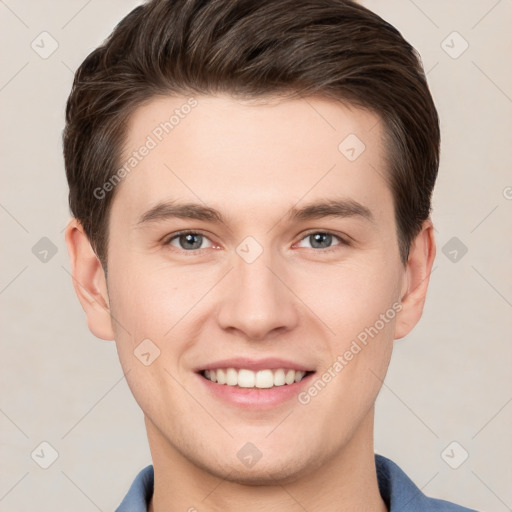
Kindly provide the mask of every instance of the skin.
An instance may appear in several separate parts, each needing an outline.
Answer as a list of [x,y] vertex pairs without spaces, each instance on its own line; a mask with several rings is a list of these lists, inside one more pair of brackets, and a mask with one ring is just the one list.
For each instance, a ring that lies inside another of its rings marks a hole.
[[[155,512],[195,510],[201,511],[387,511],[378,490],[373,449],[374,403],[389,365],[394,340],[407,335],[421,317],[435,252],[432,221],[427,220],[412,244],[407,265],[400,261],[392,196],[385,178],[385,149],[381,142],[382,124],[376,114],[319,98],[285,100],[236,100],[229,96],[196,96],[198,104],[117,187],[109,224],[108,280],[79,222],[73,218],[65,230],[76,292],[87,316],[89,329],[96,337],[115,341],[127,382],[143,412],[155,471],[154,495],[148,510]],[[402,308],[307,406],[294,399],[267,411],[244,410],[222,401],[206,391],[193,370],[199,365],[234,356],[287,358],[314,368],[320,377],[360,334],[395,304]],[[140,147],[155,127],[189,98],[165,97],[152,100],[133,114],[128,131],[126,155]],[[171,218],[137,227],[138,218],[158,201],[194,202],[218,209],[226,218],[227,225],[201,220]],[[358,215],[288,222],[287,211],[322,199],[353,199],[372,211],[372,222]],[[199,230],[205,235],[199,252],[173,237],[172,245],[164,245],[174,233],[182,229]],[[349,134],[355,134],[367,147],[352,163],[337,148]],[[160,349],[160,355],[147,367],[134,355],[135,348],[147,337]],[[235,250],[248,235],[253,236],[264,250],[250,265]],[[249,441],[263,454],[255,466],[245,467],[236,454]],[[335,237],[320,249],[307,234],[327,232],[351,241],[348,246]]]

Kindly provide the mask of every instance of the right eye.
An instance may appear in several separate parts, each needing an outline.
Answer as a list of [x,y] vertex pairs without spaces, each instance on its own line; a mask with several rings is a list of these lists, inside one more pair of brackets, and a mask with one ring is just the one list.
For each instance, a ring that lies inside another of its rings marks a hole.
[[163,245],[175,247],[180,250],[190,252],[195,252],[203,249],[202,245],[205,240],[211,241],[203,234],[196,231],[186,230],[171,235],[166,241]]

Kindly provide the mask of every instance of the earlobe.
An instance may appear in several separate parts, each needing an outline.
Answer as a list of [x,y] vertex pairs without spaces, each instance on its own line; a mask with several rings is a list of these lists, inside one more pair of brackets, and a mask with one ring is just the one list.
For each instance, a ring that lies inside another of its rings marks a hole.
[[434,230],[431,219],[427,219],[423,224],[422,228],[411,244],[410,248],[408,261],[406,265],[403,286],[401,293],[402,301],[401,299],[402,309],[396,318],[395,329],[395,339],[399,339],[405,336],[411,331],[421,318],[425,301],[436,250],[434,235]]
[[89,330],[98,338],[108,340],[114,339],[105,274],[100,261],[94,252],[81,224],[77,219],[73,218],[66,227],[65,238],[69,256],[74,289],[87,317]]

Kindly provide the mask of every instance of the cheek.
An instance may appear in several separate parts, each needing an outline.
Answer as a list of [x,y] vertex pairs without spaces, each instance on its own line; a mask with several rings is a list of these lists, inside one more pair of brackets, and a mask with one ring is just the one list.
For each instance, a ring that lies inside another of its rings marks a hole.
[[363,418],[379,392],[389,364],[393,346],[395,320],[401,305],[397,302],[399,277],[399,268],[374,262],[374,264],[341,269],[324,276],[325,285],[321,292],[315,292],[316,307],[320,314],[320,319],[334,331],[324,338],[325,345],[317,347],[324,355],[322,368],[311,388],[306,390],[299,403],[308,405],[305,410],[311,412],[310,418],[332,418],[332,430],[329,434],[336,438],[339,421],[340,410],[354,418]]
[[178,338],[172,338],[172,328],[186,313],[186,304],[181,300],[182,294],[177,295],[181,285],[171,280],[167,282],[165,273],[155,268],[146,268],[138,262],[119,261],[115,271],[110,274],[111,313],[113,321],[118,356],[132,394],[142,410],[151,415],[155,414],[159,402],[157,398],[162,394],[162,389],[168,390],[170,396],[179,395],[179,388],[171,376],[176,376],[175,365],[183,348]]
[[218,276],[208,272],[202,272],[191,269],[187,271],[165,263],[156,262],[148,257],[147,261],[135,260],[120,261],[109,277],[110,282],[111,310],[118,353],[122,365],[125,372],[131,369],[140,370],[140,362],[136,357],[142,353],[158,354],[153,366],[157,367],[162,366],[174,372],[180,361],[181,356],[193,342],[199,323],[194,321],[194,317],[201,311],[202,299],[207,291],[213,287],[218,280]]
[[[399,295],[399,275],[396,268],[383,262],[374,261],[372,262],[344,265],[318,267],[313,286],[310,276],[300,284],[302,296],[308,297],[312,308],[322,321],[332,330],[340,349],[349,340],[353,339],[361,332],[378,322],[378,326],[383,335],[388,335],[392,330],[397,306],[396,302]],[[378,319],[387,314],[385,325]]]
[[193,270],[185,271],[168,263],[155,262],[153,258],[148,257],[138,260],[132,259],[121,262],[111,276],[111,284],[113,300],[112,312],[139,334],[147,335],[152,334],[157,337],[161,337],[196,303],[204,292],[205,280]]

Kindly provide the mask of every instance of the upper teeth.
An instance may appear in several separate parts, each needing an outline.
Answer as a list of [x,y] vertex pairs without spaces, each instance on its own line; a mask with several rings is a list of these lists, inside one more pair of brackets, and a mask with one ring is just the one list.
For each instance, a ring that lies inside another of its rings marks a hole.
[[285,384],[289,385],[302,380],[306,373],[305,371],[301,371],[290,369],[280,369],[272,370],[268,369],[256,371],[256,372],[246,369],[226,368],[228,369],[204,370],[204,376],[208,379],[219,384],[226,384],[230,386],[237,386],[247,388],[270,388],[274,386],[281,386]]

